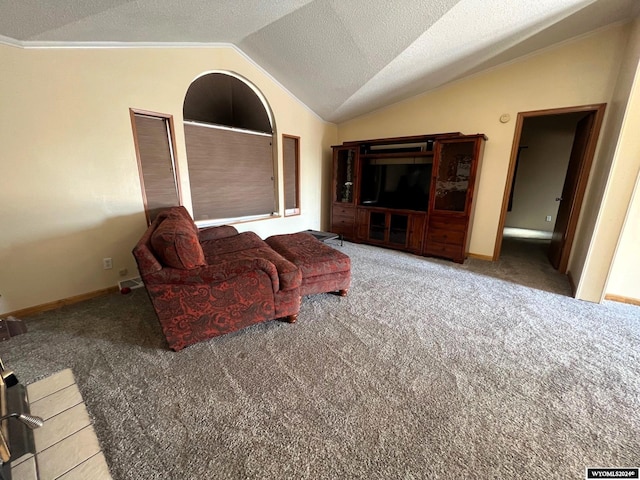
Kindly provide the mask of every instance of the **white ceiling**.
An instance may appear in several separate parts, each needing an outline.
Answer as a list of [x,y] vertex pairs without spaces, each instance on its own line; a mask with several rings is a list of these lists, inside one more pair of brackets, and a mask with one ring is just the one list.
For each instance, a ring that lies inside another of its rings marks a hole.
[[68,0],[52,2],[41,0],[1,0],[0,5],[0,42],[27,47],[108,44],[233,44],[326,121],[340,122],[404,99],[612,23],[632,19],[640,12],[640,0],[270,0],[184,0],[170,1],[148,0]]

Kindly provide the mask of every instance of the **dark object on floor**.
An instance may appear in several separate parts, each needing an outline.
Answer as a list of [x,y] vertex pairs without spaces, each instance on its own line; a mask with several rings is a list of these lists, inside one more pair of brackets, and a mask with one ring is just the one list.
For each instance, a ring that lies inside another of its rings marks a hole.
[[2,341],[7,340],[11,338],[8,327],[7,322],[5,319],[0,319],[0,341]]
[[11,316],[10,316],[5,319],[0,319],[0,341],[7,340],[18,335],[22,334],[27,332],[26,324],[21,320]]
[[343,246],[343,235],[334,233],[314,230],[309,229],[305,232],[310,234],[320,241],[322,242],[326,242],[330,240],[336,239],[340,239],[340,246]]

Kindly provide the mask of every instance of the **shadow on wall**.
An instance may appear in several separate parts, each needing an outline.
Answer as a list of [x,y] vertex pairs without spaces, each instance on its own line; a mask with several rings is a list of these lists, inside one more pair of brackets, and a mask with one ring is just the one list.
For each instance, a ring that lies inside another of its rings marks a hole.
[[[135,261],[131,252],[136,242],[146,229],[146,220],[143,211],[135,214],[108,218],[92,228],[77,229],[58,236],[45,236],[33,241],[9,244],[0,250],[0,315],[49,303],[117,286],[119,280],[134,277],[138,275]],[[111,258],[113,267],[109,269],[103,269],[103,258]],[[121,276],[119,272],[125,270],[126,274]]]

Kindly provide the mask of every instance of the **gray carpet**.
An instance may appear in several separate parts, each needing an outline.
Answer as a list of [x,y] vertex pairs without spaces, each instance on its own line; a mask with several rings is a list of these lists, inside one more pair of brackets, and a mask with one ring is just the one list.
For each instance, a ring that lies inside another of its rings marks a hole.
[[469,260],[463,265],[350,243],[340,248],[352,258],[353,280],[349,296],[320,295],[305,297],[297,324],[269,322],[175,352],[168,351],[144,289],[102,297],[26,319],[29,332],[0,344],[0,355],[26,384],[65,368],[73,368],[114,479],[257,479],[584,478],[586,466],[640,466],[640,308],[611,302],[598,305],[572,299],[566,279],[530,254],[543,248],[533,240],[524,256],[507,238],[500,262]]

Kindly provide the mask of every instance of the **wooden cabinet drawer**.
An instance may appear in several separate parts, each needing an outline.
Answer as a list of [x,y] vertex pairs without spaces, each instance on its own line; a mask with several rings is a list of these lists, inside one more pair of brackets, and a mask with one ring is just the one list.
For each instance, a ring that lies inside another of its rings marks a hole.
[[423,249],[423,255],[429,255],[447,258],[459,263],[463,263],[465,256],[465,238],[467,225],[467,221],[466,217],[455,216],[451,215],[447,216],[433,215],[429,218],[426,236]]
[[461,246],[464,241],[464,231],[439,229],[437,228],[430,228],[427,233],[427,242],[431,243],[432,242],[452,245],[456,245]]
[[355,239],[355,228],[356,220],[355,222],[356,211],[354,207],[350,206],[334,205],[332,209],[331,230],[332,232],[343,236],[344,238],[351,239]]
[[465,257],[463,245],[454,245],[427,241],[424,251],[424,255],[430,255],[447,258],[459,263],[463,262]]
[[333,218],[338,217],[347,217],[352,219],[352,221],[355,221],[355,208],[350,206],[346,206],[334,205],[332,211]]
[[353,217],[338,216],[334,216],[332,220],[332,225],[338,227],[348,227],[352,228],[355,224],[355,218]]
[[429,230],[441,230],[452,231],[465,232],[467,225],[467,219],[464,217],[439,217],[433,214],[429,220]]

